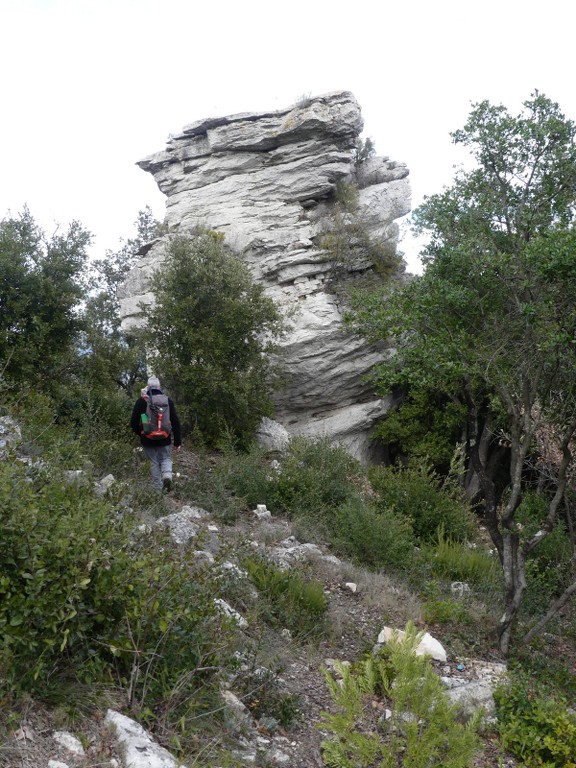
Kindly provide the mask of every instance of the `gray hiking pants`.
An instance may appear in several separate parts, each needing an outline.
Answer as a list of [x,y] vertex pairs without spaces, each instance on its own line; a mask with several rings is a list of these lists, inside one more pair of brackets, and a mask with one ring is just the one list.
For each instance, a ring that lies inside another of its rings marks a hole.
[[163,480],[167,478],[172,480],[172,445],[154,447],[144,446],[143,450],[146,456],[150,461],[151,476],[153,488],[161,492],[163,484]]

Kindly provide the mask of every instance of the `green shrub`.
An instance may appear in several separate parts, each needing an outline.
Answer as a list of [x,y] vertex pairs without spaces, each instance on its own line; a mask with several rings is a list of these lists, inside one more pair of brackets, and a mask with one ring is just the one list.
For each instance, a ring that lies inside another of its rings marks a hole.
[[262,286],[254,284],[249,268],[243,260],[225,247],[223,234],[204,230],[188,236],[174,236],[167,241],[166,256],[154,306],[146,309],[147,340],[150,348],[155,350],[154,367],[178,403],[183,424],[188,428],[197,428],[209,446],[216,446],[229,431],[242,447],[248,443],[261,418],[273,414],[271,394],[276,376],[271,357],[276,341],[283,329],[282,319],[272,299],[266,295]]
[[222,510],[229,509],[232,517],[243,509],[254,509],[257,504],[266,504],[273,514],[283,514],[292,518],[305,518],[315,523],[333,522],[334,512],[340,505],[357,495],[365,482],[365,473],[360,464],[343,449],[325,440],[313,441],[297,437],[292,439],[286,454],[279,459],[279,468],[273,468],[265,450],[252,444],[247,451],[238,452],[230,441],[225,442],[221,453],[217,458],[199,455],[199,464],[184,482],[185,492],[217,517],[222,517]]
[[218,699],[217,687],[218,671],[233,652],[234,623],[218,612],[213,599],[220,595],[216,569],[202,565],[191,548],[177,548],[172,545],[166,532],[158,532],[152,537],[146,536],[139,545],[132,547],[129,567],[124,584],[109,583],[109,590],[122,586],[121,599],[123,619],[113,636],[107,639],[107,645],[113,656],[114,680],[126,690],[131,707],[148,722],[185,733],[189,723],[198,720],[200,714],[211,710]]
[[[559,520],[551,533],[532,550],[526,561],[526,575],[527,587],[522,610],[529,615],[546,611],[553,599],[559,595],[570,582],[572,574],[572,548],[563,521]],[[529,492],[524,495],[515,517],[521,526],[522,541],[527,540],[540,530],[548,512],[549,500],[537,493]]]
[[333,523],[327,527],[327,534],[331,543],[337,552],[352,558],[359,564],[377,569],[388,568],[399,570],[408,567],[414,550],[410,521],[402,518],[388,509],[378,509],[357,495],[336,509],[332,517]]
[[321,583],[306,578],[295,570],[284,570],[263,559],[249,558],[244,561],[244,565],[251,579],[265,601],[267,606],[267,618],[272,625],[289,629],[297,637],[304,638],[322,635],[326,627],[326,617],[328,602]]
[[37,390],[22,389],[17,396],[8,397],[5,401],[6,411],[14,415],[21,427],[25,448],[35,453],[41,453],[45,462],[54,464],[61,468],[76,469],[90,467],[98,472],[114,473],[117,477],[126,475],[132,469],[133,451],[136,444],[129,426],[132,403],[124,392],[112,391],[106,394],[62,383],[52,383],[52,393],[47,394]]
[[466,609],[464,605],[456,600],[445,600],[438,599],[428,601],[423,604],[423,618],[429,624],[434,623],[447,624],[470,625],[474,624],[475,620],[474,616]]
[[378,505],[383,508],[394,509],[398,515],[411,520],[415,537],[421,544],[435,540],[439,526],[443,526],[446,536],[456,541],[474,540],[475,536],[476,526],[467,502],[452,491],[443,491],[438,475],[426,464],[413,464],[406,468],[377,466],[369,471],[370,481],[379,498]]
[[490,555],[486,550],[456,541],[445,535],[443,524],[437,530],[437,541],[431,543],[423,548],[423,556],[431,568],[432,575],[453,581],[463,581],[474,585],[485,590],[498,588],[501,572],[498,557]]
[[[479,745],[476,729],[477,721],[473,720],[466,725],[457,722],[454,709],[427,657],[416,656],[414,651],[420,639],[413,626],[408,625],[405,638],[390,642],[379,657],[370,657],[351,667],[340,663],[336,668],[342,680],[335,680],[325,671],[325,678],[332,698],[337,708],[337,714],[323,712],[320,727],[333,735],[322,743],[324,764],[336,768],[395,768],[400,765],[416,768],[464,768],[470,765]],[[385,708],[390,709],[390,718],[385,715]]]
[[27,692],[47,698],[63,678],[71,677],[83,684],[112,684],[125,690],[133,711],[173,724],[197,716],[199,709],[213,707],[205,700],[216,695],[215,679],[232,630],[215,612],[214,598],[220,588],[213,570],[201,568],[191,549],[179,550],[172,546],[166,533],[144,534],[139,542],[131,533],[132,523],[118,516],[111,502],[94,497],[90,489],[64,483],[55,470],[35,472],[20,463],[0,462],[0,691],[5,695]]
[[543,694],[542,690],[536,690],[534,683],[520,677],[508,684],[500,686],[495,693],[500,734],[503,746],[517,756],[527,768],[576,768],[576,717],[568,711],[567,703],[563,699]]
[[435,468],[442,472],[448,471],[454,454],[454,446],[462,432],[462,425],[465,421],[464,407],[438,392],[435,388],[419,387],[411,384],[408,396],[398,407],[387,414],[385,419],[377,425],[374,435],[394,453],[407,456],[414,460],[432,463]]
[[359,463],[342,448],[332,444],[327,440],[310,440],[303,438],[293,438],[290,442],[288,452],[280,461],[280,470],[273,479],[270,500],[266,502],[273,512],[293,517],[300,516],[310,516],[316,519],[325,516],[331,517],[331,512],[356,494],[364,476],[364,471]]
[[290,728],[298,718],[300,714],[298,697],[285,691],[278,674],[272,670],[259,667],[239,674],[234,682],[234,689],[251,712],[252,716],[258,720],[271,718],[284,728]]
[[77,442],[82,455],[96,467],[101,468],[117,477],[124,476],[130,471],[133,450],[139,443],[130,427],[130,418],[134,401],[123,391],[112,387],[108,390],[87,387],[85,382],[74,388],[63,388],[57,395],[60,405],[56,408],[64,433],[69,441],[71,436]]
[[269,504],[274,492],[274,486],[277,476],[276,471],[270,467],[270,462],[266,456],[266,452],[253,443],[246,452],[237,452],[232,445],[227,444],[214,468],[214,473],[222,487],[246,509],[253,510],[257,504]]
[[[244,498],[235,494],[228,481],[228,466],[233,467],[237,457],[233,454],[229,457],[215,459],[203,450],[195,451],[196,462],[192,469],[184,468],[177,484],[178,493],[181,498],[193,499],[194,503],[206,510],[217,519],[230,523],[237,519],[240,514],[246,509],[246,502]],[[176,454],[175,462],[179,461]],[[222,462],[225,466],[221,467]]]
[[10,688],[31,688],[68,656],[83,660],[87,656],[95,638],[113,634],[122,614],[114,597],[108,602],[95,585],[110,570],[120,581],[128,558],[122,551],[112,560],[110,552],[126,534],[122,522],[118,521],[108,503],[94,497],[89,490],[64,483],[59,478],[43,472],[35,476],[20,463],[1,462],[0,467],[0,628],[2,636],[0,676]]
[[[335,290],[348,292],[346,284],[351,272],[369,264],[382,279],[388,282],[400,263],[393,240],[385,234],[379,233],[375,226],[374,218],[367,208],[360,205],[359,189],[355,183],[339,181],[336,186],[333,205],[330,216],[325,219],[324,231],[320,240],[320,246],[327,252],[332,268],[331,281]],[[374,285],[374,272],[370,271],[370,284]]]

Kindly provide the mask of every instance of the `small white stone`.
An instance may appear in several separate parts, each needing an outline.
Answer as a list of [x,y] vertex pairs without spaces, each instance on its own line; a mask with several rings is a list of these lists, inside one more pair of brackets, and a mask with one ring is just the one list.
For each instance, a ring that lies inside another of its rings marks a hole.
[[[446,652],[440,643],[427,632],[422,637],[421,641],[415,651],[416,655],[428,655],[438,661],[445,663],[447,660],[447,656]],[[397,638],[400,642],[405,636],[405,632],[385,626],[378,636],[377,641],[378,644],[384,644],[388,642],[393,638]]]
[[55,731],[53,735],[54,740],[73,754],[83,756],[85,755],[84,749],[79,739],[68,732],[64,731]]
[[154,742],[146,730],[137,723],[126,716],[109,709],[103,724],[112,727],[117,741],[124,753],[125,765],[135,768],[179,768],[180,764],[166,749]]
[[248,624],[247,620],[231,607],[227,602],[219,598],[214,600],[214,602],[223,613],[230,618],[235,621],[240,628],[247,628]]
[[341,560],[335,556],[333,555],[324,555],[321,559],[325,562],[338,566],[341,565]]
[[105,495],[115,483],[116,481],[113,475],[109,474],[98,482],[94,483],[93,488],[95,495],[101,498],[105,496]]
[[198,520],[203,519],[209,516],[209,513],[205,510],[199,507],[192,507],[187,505],[182,507],[180,511],[180,515],[187,516],[188,518]]
[[271,519],[271,512],[267,508],[265,504],[258,504],[254,512],[255,517],[261,520],[264,519]]
[[248,573],[235,564],[228,561],[226,561],[221,564],[221,569],[230,573],[240,578],[248,578]]
[[470,587],[467,583],[463,582],[453,582],[451,585],[451,593],[461,598],[470,595],[471,591]]
[[277,748],[268,752],[266,756],[267,760],[271,761],[274,765],[285,765],[291,761],[291,757]]

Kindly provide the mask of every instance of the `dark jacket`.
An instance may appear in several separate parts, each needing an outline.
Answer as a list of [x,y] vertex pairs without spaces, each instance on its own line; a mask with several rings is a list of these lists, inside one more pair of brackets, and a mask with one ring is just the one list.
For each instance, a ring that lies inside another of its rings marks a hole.
[[[170,445],[173,437],[175,447],[181,446],[181,426],[173,401],[169,397],[170,418],[172,426],[172,435],[162,440],[151,440],[141,434],[141,415],[146,412],[147,404],[145,398],[141,397],[136,402],[134,406],[131,418],[131,427],[134,432],[139,435],[142,446],[155,447]],[[149,390],[150,394],[163,394],[162,390],[154,388]]]

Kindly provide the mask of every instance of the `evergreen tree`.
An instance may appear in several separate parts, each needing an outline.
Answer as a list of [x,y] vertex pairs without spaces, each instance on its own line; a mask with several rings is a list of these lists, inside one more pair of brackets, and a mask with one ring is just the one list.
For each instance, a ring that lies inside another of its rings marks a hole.
[[[473,170],[459,172],[452,187],[427,199],[414,215],[418,231],[431,237],[424,251],[426,272],[391,296],[365,296],[358,304],[357,324],[362,333],[378,341],[394,335],[398,353],[379,370],[382,389],[398,385],[439,395],[460,405],[467,416],[461,427],[470,471],[482,496],[485,521],[502,563],[505,608],[497,630],[501,648],[506,653],[526,586],[526,560],[556,525],[572,459],[570,447],[576,428],[576,232],[573,225],[576,208],[576,125],[562,114],[557,104],[536,92],[518,116],[485,102],[475,105],[464,128],[452,134],[455,142],[470,148],[478,165]],[[536,532],[527,536],[516,523],[516,512],[521,504],[528,461],[542,445],[542,430],[546,428],[548,452],[556,457],[546,513]],[[556,611],[576,588],[573,584],[557,599]],[[506,454],[504,489],[502,483],[502,462],[493,461]]]
[[26,208],[18,217],[6,217],[0,223],[0,370],[8,381],[38,383],[60,378],[74,361],[74,349],[83,325],[79,305],[85,294],[84,269],[91,235],[77,222],[72,222],[64,233],[56,232],[48,238]]
[[173,237],[169,242],[166,261],[153,281],[157,288],[155,306],[146,312],[148,344],[154,351],[154,367],[179,403],[181,412],[189,428],[197,428],[209,444],[215,444],[229,430],[242,445],[248,441],[262,416],[272,414],[271,392],[275,374],[271,356],[282,327],[281,318],[272,300],[264,294],[262,286],[254,284],[246,264],[226,248],[219,233],[206,231],[189,238]]

